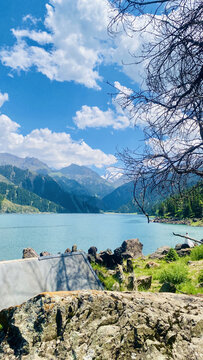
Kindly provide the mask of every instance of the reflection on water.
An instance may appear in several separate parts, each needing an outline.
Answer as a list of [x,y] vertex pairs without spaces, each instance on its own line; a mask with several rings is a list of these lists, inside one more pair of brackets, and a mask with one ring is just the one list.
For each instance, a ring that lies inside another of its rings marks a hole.
[[157,224],[153,223],[148,224],[145,217],[140,215],[122,214],[25,214],[21,215],[17,214],[2,214],[0,217],[0,260],[9,259],[21,258],[23,248],[28,247],[33,247],[38,253],[45,250],[55,254],[59,252],[63,252],[67,247],[71,248],[73,244],[77,244],[78,248],[87,251],[90,246],[96,246],[99,251],[108,248],[114,249],[119,246],[125,240],[138,237],[143,244],[143,253],[148,254],[152,252],[158,247],[165,245],[173,246],[181,240],[172,235],[174,231],[184,235],[187,231],[190,236],[200,240],[203,236],[203,228],[198,227],[196,228],[184,225]]

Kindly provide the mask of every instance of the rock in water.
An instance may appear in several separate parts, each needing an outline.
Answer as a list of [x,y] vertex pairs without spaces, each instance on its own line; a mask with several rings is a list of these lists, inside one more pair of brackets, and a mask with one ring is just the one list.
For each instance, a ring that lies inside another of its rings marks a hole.
[[150,293],[126,293],[94,291],[47,293],[37,296],[18,307],[6,309],[0,312],[0,321],[2,328],[0,332],[0,360],[20,359],[27,360],[43,359],[58,360],[87,360],[129,360],[133,359],[140,360],[198,360],[203,359],[203,342],[202,338],[203,326],[203,312],[201,299],[197,297],[165,293],[154,294]]
[[23,259],[28,258],[39,257],[39,256],[34,249],[30,248],[27,248],[23,249],[23,255],[22,257]]

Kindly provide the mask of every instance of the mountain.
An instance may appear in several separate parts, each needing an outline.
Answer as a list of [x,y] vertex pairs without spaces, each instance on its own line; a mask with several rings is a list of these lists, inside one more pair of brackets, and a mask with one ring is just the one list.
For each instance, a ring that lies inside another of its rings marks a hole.
[[79,213],[80,212],[84,213],[95,212],[99,212],[98,208],[92,203],[88,203],[81,195],[81,197],[74,195],[70,194],[62,189],[58,183],[54,179],[47,175],[42,175],[33,173],[28,170],[23,170],[11,165],[7,165],[3,166],[0,166],[0,174],[5,177],[16,185],[29,191],[36,194],[42,198],[49,200],[59,205],[65,209],[64,211],[67,212]]
[[115,187],[107,181],[101,177],[94,171],[89,168],[84,166],[80,166],[75,164],[71,164],[70,166],[63,168],[59,171],[64,177],[77,181],[80,185],[84,187],[90,195],[102,198],[103,197],[113,191]]
[[37,159],[33,157],[31,157],[21,158],[11,154],[7,153],[0,153],[0,166],[9,165],[15,166],[22,169],[28,169],[35,172],[42,173],[46,174],[52,170],[44,163]]
[[122,206],[126,204],[132,200],[133,198],[133,182],[129,182],[123,185],[122,185],[106,196],[102,199],[103,205],[103,210],[108,211],[116,211]]
[[[36,194],[24,189],[19,186],[13,185],[8,184],[4,182],[0,182],[0,212],[30,212],[65,212],[65,209],[61,206],[50,201],[42,198],[37,195]],[[26,208],[22,208],[23,205]]]

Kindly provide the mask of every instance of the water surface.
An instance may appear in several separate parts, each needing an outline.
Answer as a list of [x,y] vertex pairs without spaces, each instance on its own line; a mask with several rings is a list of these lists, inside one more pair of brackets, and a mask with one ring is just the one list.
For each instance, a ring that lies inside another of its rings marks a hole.
[[176,243],[180,243],[182,239],[176,237],[171,233],[176,232],[184,235],[187,231],[190,236],[200,240],[203,238],[203,228],[183,225],[176,225],[153,223],[147,224],[146,218],[142,215],[124,214],[26,214],[0,214],[0,260],[21,258],[23,248],[30,247],[34,248],[38,253],[45,250],[55,254],[59,252],[63,252],[67,247],[71,248],[73,244],[77,244],[78,248],[87,251],[90,246],[96,246],[99,251],[108,248],[113,250],[120,245],[125,240],[138,237],[143,245],[143,252],[145,255],[150,253],[160,246],[167,245],[174,247]]

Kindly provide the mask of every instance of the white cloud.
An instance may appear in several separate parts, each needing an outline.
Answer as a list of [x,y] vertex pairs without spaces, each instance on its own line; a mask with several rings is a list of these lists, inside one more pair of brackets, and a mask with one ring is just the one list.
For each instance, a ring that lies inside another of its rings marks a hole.
[[[50,4],[46,4],[46,14],[44,24],[47,31],[24,29],[12,29],[13,34],[16,38],[16,42],[13,47],[1,49],[0,58],[3,64],[13,69],[27,71],[33,66],[40,72],[52,80],[63,81],[73,81],[85,85],[86,87],[99,89],[99,83],[101,77],[98,71],[100,64],[118,64],[126,74],[135,81],[141,81],[141,76],[143,72],[143,66],[139,65],[127,66],[123,66],[122,61],[127,64],[132,63],[132,58],[130,54],[139,54],[142,43],[149,40],[152,35],[152,31],[141,36],[138,32],[130,33],[130,36],[121,31],[116,38],[110,38],[107,33],[107,26],[109,22],[110,6],[108,0],[50,0]],[[134,23],[136,27],[142,27],[146,20],[145,16],[140,16],[135,19]],[[30,20],[37,26],[37,22],[32,20],[32,16],[28,15],[22,19],[25,21]],[[27,38],[39,43],[32,46],[27,43]],[[52,45],[47,49],[42,46],[48,43]]]
[[76,116],[73,119],[78,128],[83,129],[90,127],[97,128],[106,127],[110,126],[117,130],[120,129],[124,129],[130,126],[131,125],[130,121],[127,116],[123,114],[119,114],[115,112],[111,109],[106,110],[108,111],[103,111],[101,110],[97,107],[90,107],[86,105],[84,105],[81,110],[76,112]]
[[120,105],[122,94],[128,95],[132,94],[132,90],[122,86],[119,82],[115,82],[114,85],[116,89],[123,93],[118,93],[115,98],[112,102],[114,109],[109,108],[105,111],[103,111],[96,106],[90,107],[86,105],[82,106],[81,110],[77,111],[75,116],[73,120],[79,129],[94,128],[102,128],[111,127],[116,130],[121,130],[129,127],[133,127],[134,123],[130,117],[130,113],[131,105],[129,105],[124,111]]
[[0,118],[0,152],[6,152],[23,157],[29,156],[38,158],[46,163],[50,166],[55,168],[59,168],[70,165],[72,163],[80,165],[94,165],[99,168],[104,166],[108,166],[116,163],[117,159],[113,155],[105,153],[98,149],[93,149],[82,140],[78,141],[74,141],[68,133],[62,132],[61,133],[53,132],[49,128],[41,129],[36,129],[25,136],[19,133],[20,128],[19,124],[13,121],[5,115],[1,113]]
[[7,93],[2,94],[4,93],[0,93],[0,107],[2,107],[5,102],[8,101],[9,98]]

